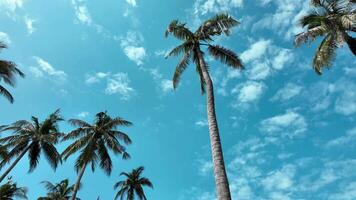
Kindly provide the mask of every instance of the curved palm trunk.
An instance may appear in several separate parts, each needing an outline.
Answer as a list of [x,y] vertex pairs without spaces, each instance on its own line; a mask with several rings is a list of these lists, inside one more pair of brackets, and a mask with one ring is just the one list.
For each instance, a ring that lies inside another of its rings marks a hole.
[[85,171],[85,169],[87,165],[87,163],[85,163],[83,167],[80,170],[78,175],[77,180],[74,187],[73,192],[71,199],[71,200],[75,200],[77,199],[76,197],[80,184],[82,178]]
[[23,151],[16,159],[11,165],[4,173],[0,178],[0,184],[5,178],[17,164],[19,162],[29,149],[30,149],[31,145],[30,145],[23,150]]
[[224,160],[223,156],[222,147],[220,140],[218,125],[215,112],[215,107],[213,85],[212,81],[208,72],[206,68],[206,65],[201,51],[198,48],[197,52],[201,69],[203,74],[204,80],[206,84],[207,102],[208,125],[209,127],[212,156],[213,161],[215,182],[217,190],[217,194],[218,200],[231,200],[231,197],[228,180],[225,168]]

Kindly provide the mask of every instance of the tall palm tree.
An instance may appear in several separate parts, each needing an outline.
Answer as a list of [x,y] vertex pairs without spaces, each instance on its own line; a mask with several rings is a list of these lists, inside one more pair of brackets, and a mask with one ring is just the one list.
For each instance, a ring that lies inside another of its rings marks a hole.
[[[73,191],[74,189],[74,185],[69,185],[69,180],[67,179],[63,180],[60,183],[54,184],[48,181],[44,181],[42,182],[47,190],[48,191],[47,196],[48,197],[39,197],[38,200],[69,200],[72,196]],[[80,198],[76,198],[76,200],[80,200]]]
[[214,96],[213,83],[209,73],[208,64],[205,62],[203,49],[205,50],[214,58],[234,69],[244,69],[241,61],[233,51],[221,46],[211,44],[214,40],[214,36],[219,36],[223,34],[229,35],[231,29],[239,24],[239,22],[229,15],[223,14],[219,14],[201,24],[195,32],[190,31],[186,26],[186,24],[175,20],[170,23],[166,32],[166,37],[170,34],[183,41],[183,43],[172,50],[167,56],[177,56],[183,53],[183,56],[176,68],[173,78],[173,87],[177,88],[182,74],[191,62],[196,66],[196,70],[199,76],[202,93],[207,93],[207,111],[211,145],[214,170],[215,181],[217,189],[217,195],[219,200],[230,200],[231,197],[228,180],[226,173],[219,133],[218,125],[215,110]]
[[131,144],[131,140],[128,135],[116,129],[120,126],[129,126],[133,124],[119,117],[115,118],[111,118],[106,112],[101,112],[97,114],[93,125],[78,119],[73,119],[69,120],[70,123],[78,128],[69,133],[63,137],[63,141],[74,139],[78,139],[66,148],[62,154],[65,160],[74,153],[80,151],[80,154],[76,161],[75,167],[78,174],[77,180],[75,184],[73,193],[72,200],[76,200],[76,195],[83,175],[88,164],[90,164],[93,171],[95,170],[96,163],[100,161],[100,166],[109,176],[112,170],[112,161],[108,151],[110,150],[115,154],[122,154],[123,159],[128,159],[129,155],[126,151],[124,146],[118,141],[121,140],[126,144]]
[[300,26],[305,27],[305,31],[295,36],[295,44],[297,47],[304,43],[311,42],[319,37],[323,37],[321,42],[313,58],[313,67],[317,74],[321,74],[324,67],[330,68],[336,53],[336,49],[345,43],[347,44],[354,56],[356,56],[356,38],[354,38],[349,34],[356,31],[356,0],[311,0],[311,5],[314,6],[314,10],[300,18]]
[[[10,61],[0,59],[0,81],[2,81],[7,84],[11,86],[15,86],[15,76],[18,75],[21,77],[24,77],[24,73],[19,70],[16,66],[16,64]],[[14,99],[11,93],[5,88],[1,85],[0,86],[0,95],[2,95],[10,101],[10,103],[14,103]],[[0,51],[3,49],[7,48],[7,45],[0,41]]]
[[4,144],[5,148],[12,148],[6,157],[0,164],[2,166],[9,162],[12,158],[16,157],[15,161],[11,164],[9,168],[4,172],[0,178],[0,182],[4,180],[4,179],[28,151],[29,159],[29,166],[30,164],[29,172],[31,172],[37,167],[41,154],[42,150],[46,158],[53,169],[56,169],[58,165],[61,161],[61,156],[57,151],[55,146],[62,135],[59,131],[58,122],[63,120],[60,115],[58,110],[57,110],[48,116],[44,121],[40,123],[38,118],[34,117],[31,118],[31,121],[21,120],[14,123],[2,129],[1,132],[8,131],[13,131],[12,135],[0,139],[0,144]]
[[153,188],[153,186],[149,179],[141,176],[143,171],[144,171],[144,167],[141,166],[136,169],[134,169],[129,173],[123,172],[119,175],[121,176],[121,175],[125,176],[125,180],[117,182],[114,186],[114,189],[118,189],[120,187],[119,191],[118,192],[115,197],[115,200],[116,200],[120,197],[121,200],[123,200],[125,196],[127,200],[134,200],[134,198],[135,194],[136,194],[139,200],[147,200],[143,188],[143,186],[149,186],[147,187]]
[[23,187],[17,187],[17,185],[16,183],[12,183],[11,179],[10,181],[5,184],[0,186],[0,199],[3,200],[14,200],[15,198],[18,199],[28,199],[27,196],[27,189]]

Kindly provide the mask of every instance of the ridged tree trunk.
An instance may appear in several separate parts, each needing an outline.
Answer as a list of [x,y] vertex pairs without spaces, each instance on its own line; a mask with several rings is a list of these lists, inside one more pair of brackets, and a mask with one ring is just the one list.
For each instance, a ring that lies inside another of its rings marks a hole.
[[208,123],[210,136],[214,173],[216,187],[218,200],[231,200],[231,196],[229,186],[229,184],[226,172],[222,149],[219,132],[218,125],[215,112],[215,105],[213,85],[211,78],[208,71],[207,71],[205,62],[202,53],[200,49],[198,49],[197,52],[201,69],[206,86],[207,106]]
[[86,162],[83,167],[80,170],[78,175],[77,180],[74,187],[73,192],[71,199],[72,200],[76,200],[77,198],[76,199],[77,194],[80,184],[82,178],[86,168],[87,164]]
[[32,146],[30,145],[24,149],[21,153],[11,165],[4,173],[0,178],[0,184],[5,178],[17,164],[22,158],[30,148]]

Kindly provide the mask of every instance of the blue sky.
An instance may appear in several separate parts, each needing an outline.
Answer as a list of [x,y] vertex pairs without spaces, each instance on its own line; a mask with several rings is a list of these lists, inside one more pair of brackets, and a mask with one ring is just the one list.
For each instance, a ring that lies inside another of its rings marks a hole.
[[[84,199],[113,199],[115,192],[112,185],[119,179],[119,173],[142,165],[146,166],[145,175],[151,179],[156,189],[146,189],[148,199],[191,200],[215,200],[205,107],[205,97],[200,95],[198,79],[193,67],[187,70],[178,89],[174,93],[170,80],[178,58],[164,59],[166,52],[180,42],[172,38],[165,39],[163,34],[169,22],[175,18],[184,21],[193,28],[216,13],[224,11],[239,19],[241,25],[233,31],[231,37],[220,37],[215,42],[233,49],[242,59],[247,69],[241,72],[232,70],[208,57],[215,88],[218,117],[228,173],[234,199],[268,199],[279,200],[302,199],[318,199],[347,200],[356,199],[355,145],[356,141],[356,76],[355,59],[346,47],[340,47],[334,66],[318,77],[311,68],[311,60],[317,44],[306,45],[296,50],[293,46],[293,36],[302,30],[295,25],[298,18],[309,10],[308,1],[300,0],[189,0],[172,1],[114,0],[91,1],[85,0],[53,0],[49,2],[30,0],[0,0],[0,38],[11,47],[1,53],[1,57],[15,62],[26,74],[26,78],[18,80],[16,89],[12,89],[16,102],[12,105],[0,97],[0,124],[8,124],[20,119],[28,119],[33,115],[43,118],[59,107],[65,119],[78,118],[91,121],[96,112],[106,110],[113,116],[120,116],[134,123],[133,127],[123,129],[131,136],[134,143],[127,148],[133,159],[126,161],[116,158],[113,172],[110,178],[98,169],[93,173],[87,169],[83,179],[83,187],[78,196]],[[34,199],[45,194],[41,181],[46,180],[57,182],[65,178],[75,181],[74,156],[53,172],[45,160],[41,160],[39,167],[32,173],[28,175],[28,161],[24,158],[11,173],[19,185],[29,187],[29,198]],[[70,131],[72,127],[65,123],[60,123],[62,131]],[[68,143],[58,145],[58,150],[63,150]]]

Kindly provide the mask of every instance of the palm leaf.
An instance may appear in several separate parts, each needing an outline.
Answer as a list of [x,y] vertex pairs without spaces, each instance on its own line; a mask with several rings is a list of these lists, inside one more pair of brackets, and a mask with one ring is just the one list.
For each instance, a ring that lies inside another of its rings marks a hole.
[[231,50],[228,49],[221,46],[215,45],[208,45],[208,50],[211,56],[225,64],[233,68],[242,69],[243,69],[243,66],[241,61],[237,55]]
[[187,54],[186,52],[178,64],[176,68],[175,72],[173,76],[173,87],[175,90],[178,86],[180,81],[181,76],[185,70],[188,66],[190,61],[191,55],[191,54],[189,51]]
[[316,73],[321,74],[321,69],[324,67],[331,67],[333,59],[334,59],[335,55],[335,51],[337,47],[336,45],[334,36],[331,34],[330,34],[326,36],[318,48],[313,60],[313,66]]

